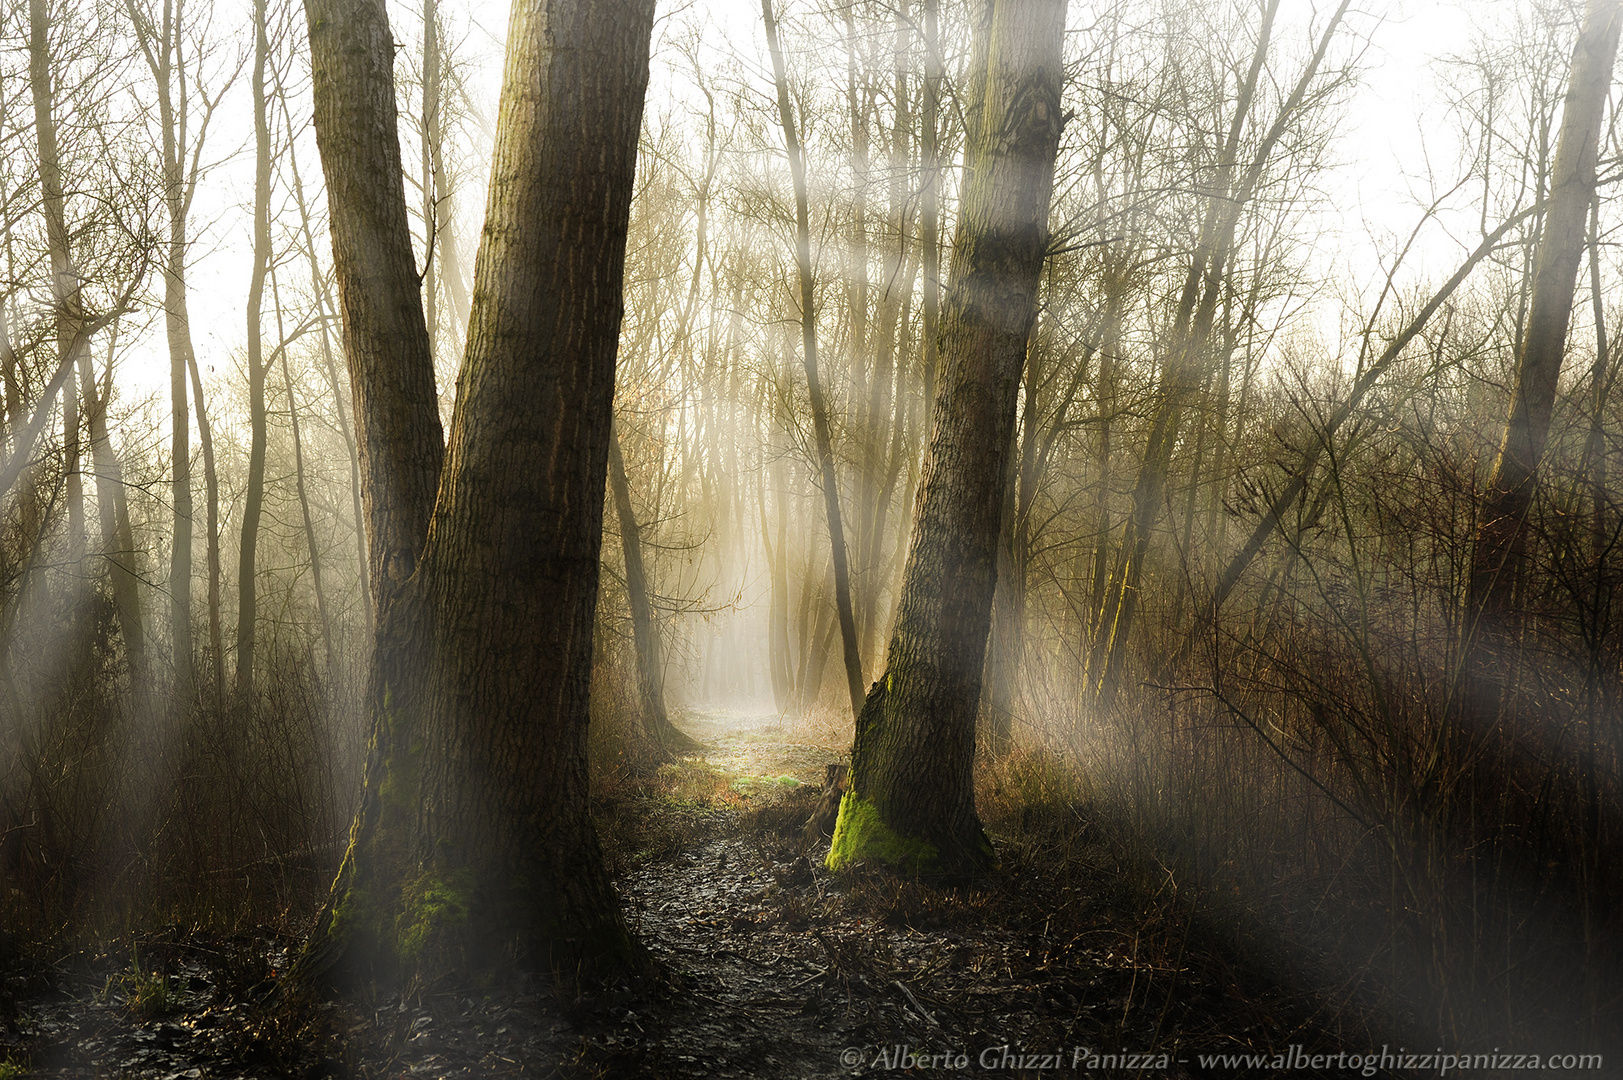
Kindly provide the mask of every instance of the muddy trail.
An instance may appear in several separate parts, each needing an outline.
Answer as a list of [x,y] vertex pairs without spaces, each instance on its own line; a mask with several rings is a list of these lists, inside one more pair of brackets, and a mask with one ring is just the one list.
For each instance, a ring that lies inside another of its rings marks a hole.
[[682,720],[704,749],[647,781],[617,785],[603,795],[598,816],[629,924],[659,965],[660,977],[634,984],[586,984],[551,975],[493,989],[415,984],[386,999],[313,1006],[295,1015],[267,1002],[297,940],[264,926],[223,938],[175,927],[100,949],[82,949],[12,983],[13,1007],[0,1016],[0,1080],[23,1075],[149,1078],[236,1077],[844,1077],[898,1073],[1037,1077],[1097,1074],[1164,1076],[1238,1075],[1245,1070],[1201,1064],[1202,1053],[1338,1051],[1347,1040],[1309,996],[1290,994],[1265,977],[1242,971],[1200,929],[1194,907],[1159,894],[1121,849],[1076,806],[1023,806],[1012,821],[987,820],[1002,861],[999,872],[975,886],[940,888],[861,868],[833,876],[821,864],[827,849],[802,835],[834,752],[760,717],[711,711]]

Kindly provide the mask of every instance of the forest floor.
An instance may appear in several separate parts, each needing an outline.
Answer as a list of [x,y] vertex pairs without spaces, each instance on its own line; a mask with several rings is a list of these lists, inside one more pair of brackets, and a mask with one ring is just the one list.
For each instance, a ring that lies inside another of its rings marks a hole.
[[757,716],[714,711],[681,718],[704,750],[648,780],[620,783],[602,797],[598,818],[629,922],[663,973],[637,985],[577,984],[554,978],[495,988],[416,986],[386,1000],[318,1006],[295,1019],[257,1002],[298,941],[264,927],[226,938],[174,929],[63,959],[32,978],[14,1017],[0,1016],[0,1080],[23,1075],[149,1078],[236,1077],[849,1077],[889,1073],[1049,1077],[1081,1075],[1233,1076],[1252,1069],[1201,1063],[1202,1054],[1337,1052],[1336,1017],[1235,963],[1201,926],[1197,906],[1160,884],[1078,806],[988,798],[987,825],[1000,853],[1000,871],[974,886],[938,887],[863,869],[831,875],[801,833],[815,805],[835,739]]

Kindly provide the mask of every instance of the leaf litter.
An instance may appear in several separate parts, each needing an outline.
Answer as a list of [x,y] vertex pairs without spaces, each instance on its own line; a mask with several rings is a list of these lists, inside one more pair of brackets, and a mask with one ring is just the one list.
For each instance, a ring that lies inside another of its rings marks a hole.
[[1332,1053],[1362,1034],[1324,1001],[1237,965],[1200,930],[1191,902],[1158,894],[1083,806],[1023,807],[988,823],[1000,850],[1001,870],[982,881],[954,885],[901,879],[872,866],[830,874],[804,831],[835,753],[744,717],[712,713],[685,718],[706,750],[650,777],[608,785],[597,807],[605,847],[632,931],[650,952],[659,974],[639,982],[582,980],[555,973],[488,987],[413,984],[386,998],[290,1008],[275,1005],[275,984],[298,941],[269,927],[224,938],[174,928],[99,954],[80,952],[12,981],[0,1019],[0,1075],[85,1076],[161,1080],[219,1077],[650,1077],[851,1077],[897,1072],[1011,1077],[1079,1075],[1091,1054],[1115,1054],[1119,1075],[1201,1076],[1197,1052],[1280,1051],[1292,1044]]

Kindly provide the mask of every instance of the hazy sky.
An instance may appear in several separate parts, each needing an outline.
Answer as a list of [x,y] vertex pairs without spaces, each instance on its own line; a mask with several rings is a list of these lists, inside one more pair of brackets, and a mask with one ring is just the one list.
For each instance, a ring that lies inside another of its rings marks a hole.
[[[1387,17],[1370,32],[1365,74],[1349,108],[1350,120],[1331,159],[1343,164],[1323,181],[1334,221],[1317,258],[1326,272],[1337,264],[1366,276],[1377,267],[1368,232],[1405,233],[1417,218],[1416,197],[1425,198],[1426,188],[1414,178],[1424,174],[1426,155],[1451,169],[1455,150],[1432,87],[1432,62],[1438,56],[1465,48],[1475,23],[1501,16],[1516,0],[1378,0],[1364,6],[1354,25],[1367,29],[1376,13]],[[217,152],[240,151],[211,175],[198,201],[199,223],[213,222],[200,237],[192,276],[194,327],[200,358],[209,367],[235,373],[243,340],[252,175],[251,123],[245,81],[216,131]],[[469,73],[469,84],[488,122],[494,119],[508,4],[493,0],[462,4],[441,0]],[[661,29],[698,18],[709,25],[705,43],[718,48],[736,41],[751,66],[762,65],[758,4],[745,0],[688,0],[660,6]],[[167,358],[160,323],[155,320],[144,344],[131,352],[121,372],[126,395],[164,397],[167,392]],[[392,4],[396,38],[410,48],[418,41],[420,17],[410,4]],[[649,107],[672,92],[673,78],[657,51]],[[312,140],[306,137],[300,149],[300,168],[308,184],[320,174]],[[470,185],[463,195],[465,216],[476,224],[483,194]],[[1285,11],[1299,15],[1329,5],[1325,0],[1286,0]],[[1086,16],[1088,4],[1072,0],[1072,22]],[[247,20],[224,16],[218,25],[247,28]],[[1438,261],[1452,260],[1455,249],[1444,243]],[[220,0],[221,10],[238,0]],[[794,0],[778,0],[792,11]]]

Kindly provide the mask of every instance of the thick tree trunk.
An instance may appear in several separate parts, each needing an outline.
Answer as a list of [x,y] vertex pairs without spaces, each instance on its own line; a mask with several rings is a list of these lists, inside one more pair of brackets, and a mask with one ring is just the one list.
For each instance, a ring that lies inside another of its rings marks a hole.
[[[404,896],[405,947],[425,931],[425,949],[476,954],[512,946],[525,959],[625,963],[635,954],[601,859],[587,801],[586,740],[592,645],[625,250],[653,15],[652,0],[613,5],[560,1],[515,5],[483,241],[478,259],[469,340],[442,487],[420,569],[423,626],[433,634],[422,711],[421,813],[415,834],[421,874]],[[436,910],[437,889],[463,897],[464,917]]]
[[953,273],[942,324],[942,381],[886,670],[867,697],[856,729],[850,790],[844,797],[828,863],[834,869],[865,858],[920,872],[970,873],[990,868],[994,857],[975,810],[972,777],[977,713],[996,573],[996,553],[1018,391],[1048,238],[1048,214],[1060,128],[1064,0],[994,4],[978,137],[968,152],[968,182],[954,244]]
[[406,211],[392,76],[393,40],[382,3],[375,0],[306,0],[310,28],[316,132],[326,180],[330,228],[355,422],[374,614],[380,617],[415,569],[438,487],[444,444],[431,356]]
[[[505,956],[522,963],[629,963],[638,959],[606,876],[587,806],[586,737],[592,644],[626,233],[652,21],[652,0],[612,5],[540,0],[514,5],[487,214],[445,474],[416,573],[400,588],[373,532],[380,611],[373,744],[361,811],[331,905],[300,965],[303,976],[326,974],[333,963],[387,977],[406,967],[429,973],[487,965]],[[381,2],[311,0],[307,6],[316,71],[318,132],[329,177],[345,168],[373,180],[360,201],[405,222],[387,78],[392,46]],[[367,445],[391,418],[368,393],[387,339],[368,335],[352,357],[358,415],[372,419]],[[393,477],[369,452],[371,513],[387,525],[403,522],[397,493],[375,486]],[[393,312],[423,330],[409,244],[385,276],[411,285]],[[393,149],[395,168],[371,173],[338,154],[358,131],[372,136],[367,164]],[[338,260],[347,314],[363,299],[355,258],[377,251],[375,243]],[[335,244],[367,240],[354,205],[333,210]],[[357,91],[357,78],[372,89],[347,116],[328,111]]]
[[854,716],[862,712],[863,682],[859,643],[852,602],[852,592],[827,408],[818,372],[815,291],[811,254],[806,164],[790,105],[787,77],[770,0],[762,0],[763,17],[773,62],[779,115],[794,182],[796,209],[796,253],[803,338],[803,355],[813,416],[813,424],[830,539],[836,601],[847,684]]
[[1502,639],[1508,634],[1514,593],[1525,551],[1525,522],[1536,489],[1539,464],[1548,436],[1581,259],[1586,243],[1586,219],[1596,191],[1597,154],[1623,18],[1623,4],[1615,0],[1591,0],[1575,47],[1556,151],[1548,208],[1539,244],[1516,382],[1501,445],[1484,498],[1466,598],[1467,632]]

